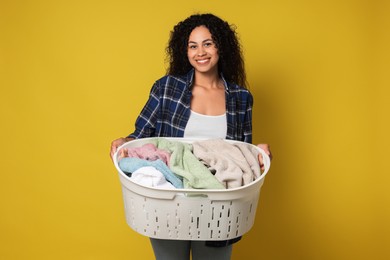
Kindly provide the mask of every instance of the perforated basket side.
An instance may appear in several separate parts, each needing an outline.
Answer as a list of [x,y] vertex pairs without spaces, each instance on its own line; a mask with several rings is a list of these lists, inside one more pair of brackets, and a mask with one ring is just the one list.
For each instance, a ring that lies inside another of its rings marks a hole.
[[233,200],[211,200],[207,197],[188,197],[184,195],[177,195],[172,200],[151,198],[145,197],[135,193],[123,186],[123,193],[127,223],[132,229],[141,234],[149,237],[167,239],[194,240],[220,240],[231,239],[242,235],[250,230],[254,223],[260,190],[245,197]]

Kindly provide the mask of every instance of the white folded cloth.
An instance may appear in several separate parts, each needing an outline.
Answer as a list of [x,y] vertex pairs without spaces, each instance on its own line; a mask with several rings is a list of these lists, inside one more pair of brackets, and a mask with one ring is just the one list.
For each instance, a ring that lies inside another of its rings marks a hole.
[[152,166],[146,166],[138,169],[132,173],[131,178],[133,181],[144,186],[159,188],[168,189],[175,189],[175,188],[172,184],[167,181],[163,174],[154,167]]

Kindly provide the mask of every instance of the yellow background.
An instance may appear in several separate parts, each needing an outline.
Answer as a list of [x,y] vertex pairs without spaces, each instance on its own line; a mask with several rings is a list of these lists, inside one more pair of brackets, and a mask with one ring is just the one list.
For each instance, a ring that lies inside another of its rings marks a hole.
[[275,158],[262,190],[255,226],[234,248],[233,259],[390,259],[390,250],[389,141],[389,132],[390,8],[389,1],[358,0],[354,1],[264,1],[107,1],[26,1],[0,0],[0,120],[1,125],[0,204],[0,259],[154,259],[148,239],[132,231],[125,222],[119,179],[108,156],[110,141],[133,131],[133,122],[147,98],[151,84],[165,73],[164,51],[171,27],[194,12],[212,12],[237,25],[244,49],[250,88],[255,98],[254,115],[254,142],[270,142]]

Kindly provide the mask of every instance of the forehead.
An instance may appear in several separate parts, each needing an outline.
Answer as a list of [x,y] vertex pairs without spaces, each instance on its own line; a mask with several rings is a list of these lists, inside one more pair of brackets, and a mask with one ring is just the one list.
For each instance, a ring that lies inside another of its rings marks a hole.
[[196,42],[201,42],[205,40],[212,39],[212,36],[208,28],[204,26],[199,26],[195,28],[194,28],[191,33],[189,37],[189,41]]

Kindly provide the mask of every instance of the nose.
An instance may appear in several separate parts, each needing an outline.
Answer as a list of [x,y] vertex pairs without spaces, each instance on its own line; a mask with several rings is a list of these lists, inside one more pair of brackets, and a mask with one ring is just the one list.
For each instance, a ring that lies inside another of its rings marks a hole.
[[204,56],[206,53],[203,46],[200,46],[197,51],[197,56]]

